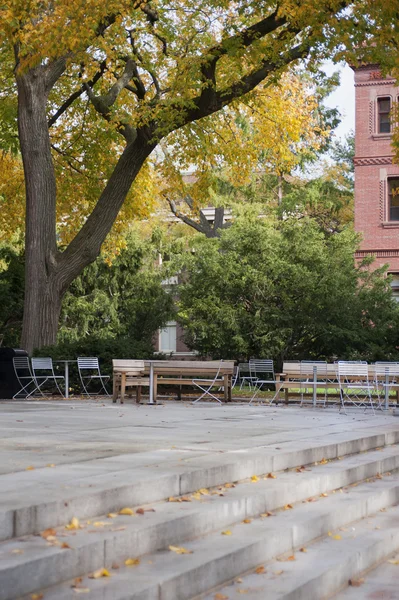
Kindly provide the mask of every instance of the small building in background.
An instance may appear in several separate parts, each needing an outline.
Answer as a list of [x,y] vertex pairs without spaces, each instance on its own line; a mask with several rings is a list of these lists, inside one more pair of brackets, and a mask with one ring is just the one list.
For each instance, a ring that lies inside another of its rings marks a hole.
[[392,286],[394,295],[399,299],[399,165],[393,163],[392,133],[394,124],[393,109],[398,103],[399,91],[394,79],[388,76],[383,76],[378,65],[363,65],[354,69],[356,94],[355,165],[355,230],[361,234],[363,239],[355,258],[360,259],[368,255],[375,255],[375,267],[388,263],[389,267],[388,271],[393,277]]

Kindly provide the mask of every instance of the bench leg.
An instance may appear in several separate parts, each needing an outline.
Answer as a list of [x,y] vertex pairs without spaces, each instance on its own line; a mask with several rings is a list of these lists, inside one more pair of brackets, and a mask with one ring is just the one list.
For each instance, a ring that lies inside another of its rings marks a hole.
[[126,386],[126,374],[124,373],[122,373],[121,382],[121,390],[120,403],[122,404],[124,403],[124,399]]
[[141,387],[139,384],[136,389],[136,404],[140,404],[141,400]]

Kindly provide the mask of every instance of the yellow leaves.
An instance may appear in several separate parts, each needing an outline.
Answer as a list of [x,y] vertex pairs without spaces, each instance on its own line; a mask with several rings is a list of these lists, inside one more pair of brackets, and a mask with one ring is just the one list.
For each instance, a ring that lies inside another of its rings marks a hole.
[[260,566],[255,569],[255,573],[258,574],[262,574],[266,573],[266,570],[264,566],[262,566],[264,565]]
[[192,498],[196,500],[201,500],[201,495],[199,491],[194,493],[191,495],[191,499]]
[[75,530],[80,528],[80,524],[78,518],[74,517],[73,517],[68,525],[65,526],[65,529],[70,530]]
[[119,511],[119,515],[121,515],[134,516],[135,514],[133,510],[134,509],[128,508],[130,507],[125,507]]
[[[136,514],[143,515],[146,513],[144,512],[155,512],[155,509],[151,508],[143,509],[145,508],[139,508],[136,510]],[[184,501],[183,499],[182,497],[182,501]]]
[[118,514],[116,513],[108,513],[107,517],[112,519],[117,518]]
[[242,521],[244,524],[248,524],[252,523],[252,519],[251,518],[247,518]]
[[42,593],[36,593],[31,595],[31,600],[42,600],[44,598],[44,594]]
[[98,579],[104,577],[111,577],[111,575],[107,569],[103,568],[97,570],[88,576],[90,577],[88,578],[94,579]]
[[105,522],[101,522],[97,521],[99,522],[94,522],[93,525],[95,527],[103,527],[107,524]]
[[216,593],[214,597],[214,600],[229,600],[229,597],[221,593]]
[[328,497],[328,494],[326,493],[322,493],[321,492],[320,497]]
[[167,548],[169,548],[169,550],[175,552],[175,553],[180,555],[183,554],[191,554],[194,552],[183,547],[180,547],[171,545]]
[[358,579],[350,579],[349,581],[349,585],[353,587],[359,587],[364,583],[364,579],[362,578]]
[[269,473],[266,477],[265,479],[269,478],[270,479],[276,479],[276,475],[272,473]]
[[276,560],[280,562],[291,562],[296,560],[295,555],[291,555],[287,556],[277,557],[277,559]]
[[301,547],[299,551],[303,553],[306,553],[307,552],[307,548],[305,547]]
[[322,465],[328,464],[329,461],[327,459],[324,458],[318,463]]
[[64,542],[61,544],[61,548],[64,549],[71,549],[70,545],[68,543]]
[[140,559],[138,558],[129,558],[125,560],[124,564],[127,566],[136,566],[140,564]]
[[291,504],[287,504],[284,506],[284,510],[288,510],[293,509],[293,506]]
[[341,540],[342,538],[342,536],[338,534],[330,536],[333,538],[331,539],[337,540]]
[[51,528],[49,528],[40,533],[41,537],[42,537],[45,539],[46,539],[50,536],[56,536],[56,532],[55,529]]
[[397,559],[391,559],[387,561],[389,563],[393,565],[399,565],[399,560]]
[[29,466],[24,470],[28,471],[35,470],[35,467],[33,466]]
[[269,517],[276,516],[271,512],[264,512],[266,513],[262,513],[261,512],[260,517],[264,518],[265,517]]
[[252,476],[251,477],[251,482],[255,483],[259,481],[259,477],[255,475],[254,475]]
[[50,463],[52,464],[47,464],[46,467],[51,468],[53,468],[57,465]]
[[202,488],[198,490],[198,493],[201,495],[208,495],[210,494],[209,490],[205,488]]
[[237,486],[233,483],[225,483],[223,487],[228,489],[230,488],[234,488]]
[[232,534],[231,530],[224,530],[226,531],[222,531],[221,534],[222,535],[228,536],[232,535]]

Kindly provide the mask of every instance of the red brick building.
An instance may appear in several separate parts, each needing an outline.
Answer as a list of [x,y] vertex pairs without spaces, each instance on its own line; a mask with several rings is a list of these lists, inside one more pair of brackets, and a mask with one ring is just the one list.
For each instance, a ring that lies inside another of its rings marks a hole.
[[391,146],[392,130],[390,115],[394,102],[398,100],[399,90],[395,85],[395,80],[389,77],[383,77],[378,65],[368,65],[355,68],[356,108],[355,162],[355,229],[364,237],[355,258],[362,258],[370,253],[375,256],[375,267],[389,263],[389,272],[394,275],[393,287],[399,293],[399,165],[393,164],[393,150]]

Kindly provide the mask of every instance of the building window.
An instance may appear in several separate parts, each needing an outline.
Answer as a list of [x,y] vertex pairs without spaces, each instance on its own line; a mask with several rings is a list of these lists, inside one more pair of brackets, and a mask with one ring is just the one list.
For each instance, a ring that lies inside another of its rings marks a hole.
[[390,221],[399,221],[399,177],[397,178],[388,178],[388,213]]
[[385,97],[383,98],[378,98],[378,133],[391,133],[391,123],[390,119],[391,105],[391,97]]
[[388,273],[388,275],[390,275],[392,279],[390,284],[391,286],[393,298],[394,298],[396,302],[399,302],[399,273]]
[[160,352],[170,353],[171,352],[176,352],[176,342],[177,338],[176,331],[176,321],[171,321],[166,324],[165,328],[160,330],[160,341],[159,348]]

